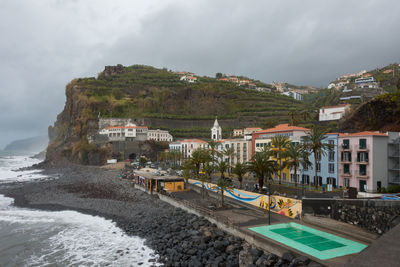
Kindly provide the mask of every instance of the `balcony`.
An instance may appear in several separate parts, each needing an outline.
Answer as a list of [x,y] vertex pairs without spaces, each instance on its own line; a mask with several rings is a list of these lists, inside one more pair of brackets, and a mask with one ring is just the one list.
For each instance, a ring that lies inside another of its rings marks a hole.
[[389,178],[389,183],[391,183],[400,184],[400,176],[395,176],[397,177],[393,177]]
[[352,146],[350,145],[346,145],[342,143],[341,146],[340,145],[342,151],[350,151]]
[[351,169],[348,173],[345,173],[343,169],[339,169],[339,175],[345,177],[351,177],[352,175]]
[[389,167],[389,170],[394,171],[400,171],[400,165],[397,165]]
[[357,145],[353,145],[353,150],[361,151],[366,152],[370,151],[370,144],[365,145],[367,146],[361,147],[358,143]]
[[369,159],[364,159],[359,161],[357,160],[356,164],[369,164]]
[[366,172],[355,171],[355,175],[356,177],[365,178],[369,178],[369,174],[370,173]]

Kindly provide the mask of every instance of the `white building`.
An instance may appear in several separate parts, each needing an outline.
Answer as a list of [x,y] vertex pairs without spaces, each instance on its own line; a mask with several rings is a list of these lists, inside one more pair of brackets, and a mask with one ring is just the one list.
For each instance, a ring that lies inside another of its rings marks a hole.
[[295,100],[302,101],[303,99],[303,95],[300,94],[296,92],[290,91],[286,92],[283,92],[282,95],[284,95],[294,98]]
[[173,138],[171,134],[168,133],[170,132],[163,130],[158,129],[156,130],[148,130],[147,135],[147,140],[163,141],[168,142],[172,142]]
[[180,151],[181,153],[182,149],[182,143],[179,141],[175,141],[177,142],[173,142],[169,144],[169,150],[172,151]]
[[219,124],[217,120],[217,118],[216,117],[213,127],[211,129],[211,139],[216,140],[221,140],[222,138],[222,129]]
[[319,121],[324,121],[337,120],[341,119],[344,115],[350,108],[351,105],[349,104],[340,104],[342,105],[330,106],[326,106],[321,108],[319,112]]
[[145,133],[147,134],[148,128],[144,126],[137,126],[134,124],[129,123],[125,126],[110,126],[103,129],[98,133],[102,135],[107,135],[110,141],[123,141],[136,139],[138,134]]
[[378,85],[374,77],[370,76],[369,77],[365,77],[356,79],[355,82],[356,86],[359,88],[378,88]]
[[197,78],[193,76],[189,76],[185,75],[181,77],[180,80],[183,81],[190,83],[195,83],[197,80]]
[[150,140],[171,142],[173,139],[172,135],[168,131],[158,130],[160,129],[154,130],[150,130],[145,126],[138,126],[132,123],[128,123],[127,125],[123,126],[110,126],[103,129],[99,131],[99,134],[108,136],[109,141],[143,141]]

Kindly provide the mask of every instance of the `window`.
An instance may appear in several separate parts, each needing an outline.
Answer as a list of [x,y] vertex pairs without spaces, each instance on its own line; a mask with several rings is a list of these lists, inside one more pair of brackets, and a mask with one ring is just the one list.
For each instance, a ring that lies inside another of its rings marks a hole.
[[342,160],[343,161],[347,162],[351,162],[352,161],[351,152],[342,152],[341,156]]
[[368,166],[364,165],[359,165],[359,169],[360,175],[366,175],[367,171],[366,167]]
[[321,163],[318,163],[316,164],[317,172],[319,172],[321,171]]
[[333,163],[329,163],[328,166],[328,172],[330,173],[334,173],[335,171],[335,165]]
[[329,159],[329,161],[335,161],[335,152],[333,151],[329,151],[328,155]]
[[359,148],[362,149],[366,149],[366,139],[359,139]]
[[319,152],[318,151],[316,157],[317,161],[321,161],[321,153]]
[[349,139],[344,139],[343,141],[342,148],[345,149],[349,149],[350,147],[349,143]]
[[368,152],[358,152],[357,155],[357,162],[368,162]]
[[344,171],[344,174],[350,174],[350,165],[348,164],[344,164],[343,168],[344,167],[343,173]]
[[344,181],[344,185],[345,187],[349,187],[350,185],[349,179],[347,178],[345,178]]
[[286,178],[286,173],[283,173],[283,179],[286,180],[287,176]]

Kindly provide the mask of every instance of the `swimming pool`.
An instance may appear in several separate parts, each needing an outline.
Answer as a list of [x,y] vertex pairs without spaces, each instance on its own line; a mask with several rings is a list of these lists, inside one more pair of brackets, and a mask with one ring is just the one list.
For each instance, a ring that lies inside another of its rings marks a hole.
[[319,259],[324,260],[360,252],[367,247],[366,245],[350,240],[331,234],[317,230],[313,228],[294,223],[275,224],[273,225],[248,228],[251,230],[262,235],[296,249]]

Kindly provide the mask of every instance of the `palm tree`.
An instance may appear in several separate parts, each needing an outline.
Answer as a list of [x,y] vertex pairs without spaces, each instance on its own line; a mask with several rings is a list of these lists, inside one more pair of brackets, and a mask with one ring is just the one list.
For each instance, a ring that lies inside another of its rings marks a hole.
[[209,140],[207,144],[208,144],[208,147],[211,153],[211,162],[214,164],[216,161],[216,156],[219,157],[217,156],[221,153],[218,151],[218,147],[219,143],[218,143],[214,140]]
[[303,145],[299,144],[290,144],[285,156],[288,158],[287,161],[287,167],[290,169],[294,169],[294,173],[295,185],[297,187],[298,180],[297,179],[297,171],[300,165],[300,164],[304,167],[309,165],[310,164],[311,164],[308,158],[308,154],[305,150]]
[[268,149],[261,152],[257,152],[252,158],[250,162],[248,164],[248,170],[252,172],[257,176],[259,187],[261,192],[264,184],[264,180],[267,175],[267,177],[269,176],[276,171],[276,162],[273,160],[269,159],[272,154],[272,151]]
[[224,204],[224,192],[232,186],[231,181],[226,179],[224,174],[226,171],[228,167],[227,163],[224,161],[220,161],[217,166],[218,171],[221,173],[220,179],[219,180],[217,184],[218,185],[218,189],[221,193],[221,205],[223,208]]
[[290,121],[290,125],[294,125],[298,123],[297,122],[298,111],[292,108],[292,110],[291,108],[287,114],[289,117]]
[[202,198],[204,198],[205,192],[205,181],[206,183],[208,179],[206,175],[200,175],[199,180],[201,181],[202,187]]
[[236,155],[233,147],[229,147],[224,149],[223,154],[224,155],[228,157],[228,171],[229,175],[230,175],[232,164],[232,158]]
[[187,184],[188,182],[188,181],[191,176],[194,169],[194,166],[192,161],[190,160],[185,160],[183,163],[182,169],[183,171],[183,176],[186,182]]
[[271,143],[273,148],[271,149],[276,153],[276,157],[278,161],[279,179],[279,184],[281,184],[282,176],[282,171],[285,167],[286,163],[286,161],[282,162],[282,161],[285,157],[285,153],[290,142],[290,141],[287,137],[283,136],[277,136],[272,138]]
[[312,112],[308,109],[303,109],[299,112],[301,113],[299,114],[303,120],[303,121],[307,121],[308,118],[311,118],[311,114]]
[[209,156],[209,152],[206,150],[201,148],[196,150],[192,153],[192,155],[191,159],[190,159],[195,167],[196,177],[199,178],[199,173],[201,165],[210,160]]
[[307,135],[308,136],[303,137],[305,149],[310,152],[313,153],[314,159],[314,172],[315,170],[314,183],[315,187],[318,188],[317,169],[317,163],[318,155],[323,156],[321,155],[326,155],[326,150],[327,150],[331,149],[331,145],[327,144],[328,143],[323,143],[323,140],[326,139],[326,135],[325,137],[326,132],[314,126],[311,130]]
[[211,181],[211,176],[215,169],[215,167],[211,164],[209,163],[211,162],[206,162],[203,166],[203,171],[205,172],[206,176],[208,179],[208,181]]
[[243,188],[242,187],[243,176],[246,174],[247,170],[246,165],[239,162],[238,162],[233,169],[233,173],[237,175],[238,176],[239,184],[239,188]]

